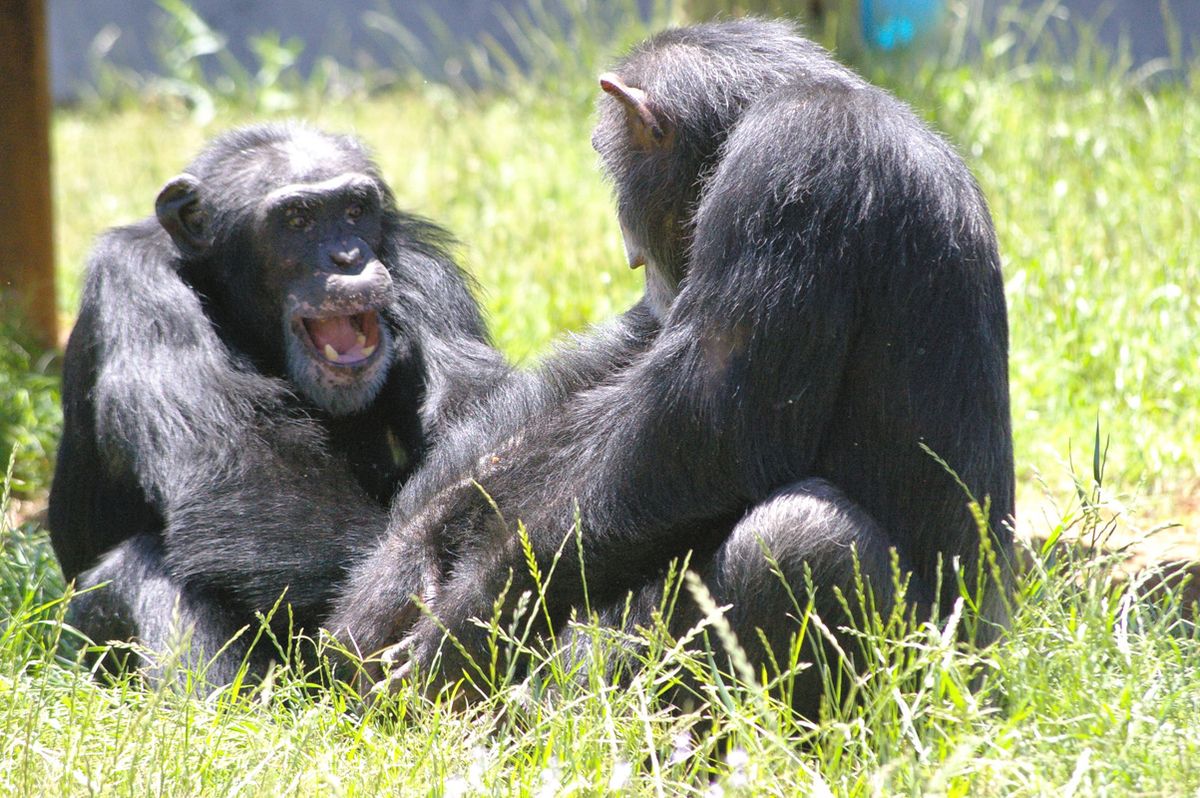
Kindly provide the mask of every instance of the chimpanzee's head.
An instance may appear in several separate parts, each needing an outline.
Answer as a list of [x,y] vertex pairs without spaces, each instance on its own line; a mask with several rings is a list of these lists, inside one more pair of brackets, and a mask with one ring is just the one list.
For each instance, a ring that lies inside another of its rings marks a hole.
[[797,78],[834,74],[841,80],[851,73],[833,62],[819,46],[803,38],[787,23],[748,18],[667,30],[640,44],[599,79],[602,90],[592,142],[615,189],[622,232],[631,268],[647,264],[647,295],[660,314],[669,306],[685,274],[693,215],[706,177],[719,161],[721,146],[747,106],[773,90]]
[[395,298],[392,277],[386,265],[389,231],[397,223],[393,197],[361,144],[348,137],[335,137],[302,127],[267,125],[237,130],[216,140],[183,173],[166,183],[156,202],[157,218],[179,249],[182,272],[200,291],[222,338],[255,359],[260,368],[287,377],[301,394],[335,416],[364,410],[379,393],[395,356],[395,336],[390,317]]

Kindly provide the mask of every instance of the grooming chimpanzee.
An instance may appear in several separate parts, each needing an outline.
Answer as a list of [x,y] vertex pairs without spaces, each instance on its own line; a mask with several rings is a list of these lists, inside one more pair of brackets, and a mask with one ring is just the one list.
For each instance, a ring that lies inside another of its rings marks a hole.
[[[386,525],[386,504],[447,422],[506,371],[491,346],[464,276],[446,253],[447,234],[429,223],[399,211],[378,170],[358,141],[297,126],[258,126],[235,131],[216,140],[157,196],[156,217],[105,233],[91,257],[80,315],[67,348],[63,380],[64,430],[50,500],[51,539],[65,575],[80,589],[112,582],[73,600],[69,620],[95,641],[134,638],[153,649],[164,649],[177,629],[192,627],[192,661],[199,665],[284,596],[274,626],[316,629],[353,556],[378,540]],[[247,649],[245,640],[229,649],[207,674],[214,683],[231,679]],[[271,652],[259,650],[250,655],[260,668]]]
[[[649,622],[669,562],[688,554],[756,663],[768,663],[763,638],[782,664],[798,625],[790,592],[771,571],[760,546],[770,548],[803,608],[808,598],[833,629],[848,622],[835,587],[857,613],[854,557],[881,613],[894,606],[892,555],[908,578],[905,600],[926,618],[934,604],[946,611],[959,594],[955,569],[975,592],[981,540],[963,485],[985,506],[1002,582],[1006,583],[1014,484],[1007,375],[1007,320],[996,242],[985,200],[961,159],[901,102],[853,74],[785,24],[744,19],[666,31],[642,44],[605,76],[594,143],[614,187],[631,266],[647,265],[645,300],[611,328],[552,361],[541,374],[514,381],[456,431],[397,499],[389,540],[355,572],[331,624],[366,653],[397,642],[398,673],[432,664],[439,650],[445,679],[472,672],[457,648],[442,644],[442,624],[480,662],[488,640],[471,618],[489,618],[507,582],[505,612],[533,585],[515,527],[522,520],[543,572],[567,539],[544,598],[548,624],[559,629],[585,599],[612,623],[632,590],[632,624]],[[990,641],[1006,621],[1004,584],[982,590],[977,640]],[[812,716],[820,703],[821,676],[814,667],[800,674],[794,686],[795,708]],[[700,616],[692,605],[678,607],[671,626],[680,632]],[[582,566],[569,537],[576,519],[581,524]],[[420,596],[437,619],[416,611],[410,595]],[[805,569],[810,570],[815,594],[805,592]]]

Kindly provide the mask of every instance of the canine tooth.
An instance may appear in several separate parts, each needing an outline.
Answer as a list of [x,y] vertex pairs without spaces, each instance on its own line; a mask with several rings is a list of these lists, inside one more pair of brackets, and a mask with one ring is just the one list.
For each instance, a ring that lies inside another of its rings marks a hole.
[[357,342],[360,347],[364,347],[366,343],[366,336],[362,333],[358,333],[356,337]]
[[324,347],[323,353],[327,360],[332,361],[337,361],[339,357],[337,350],[331,344],[326,344]]
[[361,351],[363,357],[370,357],[376,349],[376,346],[370,346],[368,347],[364,347]]

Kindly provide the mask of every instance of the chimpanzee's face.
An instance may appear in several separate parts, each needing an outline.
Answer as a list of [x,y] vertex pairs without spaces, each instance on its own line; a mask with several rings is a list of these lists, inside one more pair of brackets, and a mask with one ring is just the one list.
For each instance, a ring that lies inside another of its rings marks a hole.
[[[334,416],[365,410],[378,396],[395,356],[395,338],[385,322],[384,312],[394,300],[392,275],[380,259],[388,216],[384,190],[376,178],[350,164],[339,171],[336,151],[292,154],[287,162],[276,153],[244,153],[245,168],[222,171],[204,178],[185,173],[167,183],[155,204],[159,221],[173,239],[187,267],[198,270],[226,341],[235,341],[268,366],[283,371],[300,393]],[[288,169],[301,160],[301,154],[318,169]]]
[[350,172],[317,182],[293,182],[268,193],[259,204],[256,221],[263,285],[279,287],[282,336],[288,374],[299,390],[333,414],[353,413],[372,403],[381,388],[393,358],[393,340],[380,314],[392,301],[393,278],[377,254],[382,244],[384,211],[382,194],[375,179],[365,174]]

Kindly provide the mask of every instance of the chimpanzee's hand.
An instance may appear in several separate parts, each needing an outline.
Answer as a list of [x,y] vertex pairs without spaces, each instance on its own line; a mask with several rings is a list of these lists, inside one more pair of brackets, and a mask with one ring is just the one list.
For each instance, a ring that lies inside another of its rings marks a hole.
[[[470,682],[477,682],[481,675],[476,666],[444,631],[440,623],[426,614],[414,623],[409,633],[398,643],[384,651],[378,660],[379,670],[372,692],[393,692],[404,682],[420,678],[431,695],[465,678]],[[474,689],[463,690],[464,697],[475,694]]]

